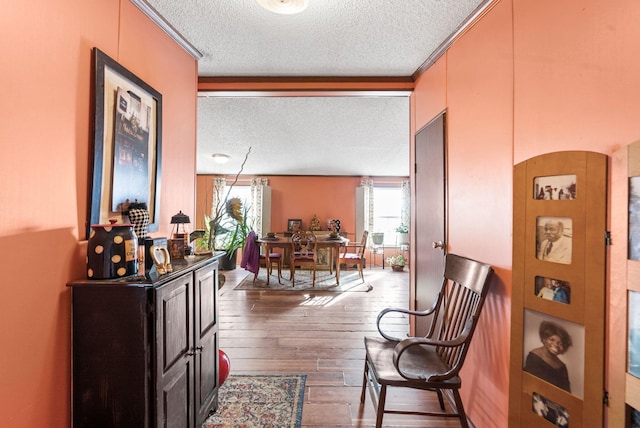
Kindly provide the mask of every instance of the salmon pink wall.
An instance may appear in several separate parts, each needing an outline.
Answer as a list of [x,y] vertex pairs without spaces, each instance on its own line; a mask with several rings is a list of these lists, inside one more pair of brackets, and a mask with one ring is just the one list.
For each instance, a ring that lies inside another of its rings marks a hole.
[[[287,219],[301,219],[304,229],[308,227],[313,216],[317,215],[321,222],[322,228],[326,230],[326,219],[341,219],[341,230],[349,233],[349,239],[356,239],[355,234],[355,189],[360,186],[361,177],[341,176],[264,176],[268,179],[272,192],[271,229],[276,232],[287,231]],[[197,218],[201,218],[210,207],[212,190],[212,175],[197,175],[197,205],[198,209]],[[385,183],[406,180],[406,177],[402,178],[384,177]],[[249,178],[245,175],[242,179]]]
[[611,154],[615,149],[638,139],[638,110],[632,107],[640,95],[638,80],[640,60],[635,53],[640,45],[640,28],[634,22],[640,11],[640,4],[633,0],[602,2],[595,0],[569,0],[562,2],[522,0],[502,0],[461,36],[437,62],[417,80],[413,98],[415,129],[419,129],[446,107],[447,112],[449,173],[449,251],[464,254],[493,264],[496,274],[463,374],[463,401],[473,423],[483,427],[503,427],[508,425],[508,386],[510,301],[512,282],[511,277],[512,169],[516,163],[544,153],[565,150],[585,150]]
[[[318,216],[324,229],[327,219],[341,219],[341,230],[350,233],[355,233],[355,189],[360,186],[361,177],[303,177],[273,176],[269,178],[269,183],[272,188],[272,230],[277,231],[287,230],[287,219],[294,218],[302,219],[303,228],[308,228],[314,214]],[[350,234],[349,239],[355,238]]]
[[488,421],[499,427],[507,415],[508,387],[510,306],[504,304],[509,302],[511,275],[511,234],[512,212],[511,207],[512,185],[512,68],[511,5],[507,2],[500,2],[449,50],[447,57],[447,103],[449,176],[449,251],[493,264],[496,275],[477,332],[462,374],[466,387],[463,395],[467,410],[477,426],[491,426]]
[[514,0],[514,40],[515,50],[514,71],[516,76],[514,90],[517,95],[514,99],[514,162],[518,163],[542,153],[565,150],[585,150],[611,154],[615,149],[638,139],[640,115],[637,107],[640,85],[638,77],[640,68],[639,44],[640,32],[636,19],[640,14],[640,2],[632,0],[617,0],[609,3],[596,0],[575,0],[559,2],[548,0],[537,2]]
[[91,48],[97,46],[163,94],[163,164],[160,224],[167,230],[170,216],[179,210],[194,210],[197,63],[127,0],[35,0],[4,4],[0,19],[0,37],[3,41],[0,80],[4,83],[0,106],[0,141],[3,151],[0,161],[0,254],[2,270],[0,314],[0,380],[0,426],[15,428],[41,426],[66,428],[70,426],[71,294],[65,283],[85,276],[85,235],[91,131],[90,126]]

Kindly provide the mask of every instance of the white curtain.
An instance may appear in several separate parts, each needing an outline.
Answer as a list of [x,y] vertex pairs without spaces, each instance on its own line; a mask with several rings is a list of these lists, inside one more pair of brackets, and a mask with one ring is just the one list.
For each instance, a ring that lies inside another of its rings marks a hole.
[[[367,179],[363,179],[360,184],[363,190],[364,202],[364,208],[363,212],[364,218],[364,229],[372,233],[374,225],[374,184],[373,180]],[[370,245],[372,241],[368,240],[366,245]]]
[[401,198],[402,196],[401,205],[401,223],[409,227],[410,225],[410,181],[403,181],[401,185]]
[[209,215],[212,219],[216,217],[217,214],[221,212],[225,209],[224,204],[226,195],[224,194],[226,186],[226,179],[222,177],[213,178],[213,188],[211,206],[211,210]]
[[263,232],[268,232],[263,230],[263,215],[264,203],[263,199],[264,191],[263,193],[264,187],[268,186],[268,179],[264,178],[251,178],[251,201],[250,214],[254,221],[253,228],[257,235],[258,236],[263,236]]

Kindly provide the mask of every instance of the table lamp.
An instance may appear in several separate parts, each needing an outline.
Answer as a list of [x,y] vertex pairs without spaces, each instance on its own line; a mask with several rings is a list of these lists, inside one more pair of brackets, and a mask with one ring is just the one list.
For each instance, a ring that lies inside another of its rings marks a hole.
[[[170,222],[173,226],[172,239],[176,241],[182,240],[183,244],[181,254],[183,258],[185,254],[190,254],[189,245],[189,233],[188,224],[190,224],[190,220],[189,216],[185,214],[180,210],[178,214],[172,216]],[[173,258],[175,254],[171,254]]]

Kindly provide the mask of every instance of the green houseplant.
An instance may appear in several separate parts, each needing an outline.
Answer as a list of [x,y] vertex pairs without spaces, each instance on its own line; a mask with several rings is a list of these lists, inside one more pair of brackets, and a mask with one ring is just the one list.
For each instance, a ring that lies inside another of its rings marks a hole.
[[228,254],[231,254],[244,247],[248,235],[252,229],[252,228],[248,221],[249,207],[243,204],[239,198],[231,198],[227,203],[227,208],[228,220],[223,224],[223,228],[225,235],[223,239],[223,247]]

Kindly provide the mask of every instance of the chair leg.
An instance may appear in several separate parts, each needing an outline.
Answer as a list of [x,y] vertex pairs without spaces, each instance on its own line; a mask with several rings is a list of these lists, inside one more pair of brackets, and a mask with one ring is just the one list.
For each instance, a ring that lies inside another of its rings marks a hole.
[[376,420],[376,428],[381,428],[382,426],[382,422],[384,414],[385,403],[386,399],[386,385],[381,385],[380,392],[378,400],[377,417]]
[[266,265],[267,275],[269,276],[271,275],[272,269],[271,260],[269,256],[267,254],[266,261]]
[[442,393],[443,392],[439,389],[434,390],[436,391],[440,406],[441,410],[443,410],[445,409],[444,404],[444,402]]
[[467,428],[469,427],[467,419],[459,392],[457,389],[453,389],[454,400],[455,402],[457,413],[460,419],[461,425],[462,428]]
[[368,366],[368,362],[365,357],[364,373],[363,376],[363,381],[361,395],[360,399],[361,403],[365,402],[367,382],[368,380],[368,372],[369,368]]
[[278,260],[277,264],[278,276],[278,280],[279,284],[282,284],[281,280],[282,274],[281,272],[282,268],[282,261],[280,260]]

